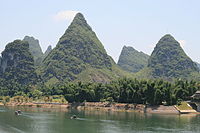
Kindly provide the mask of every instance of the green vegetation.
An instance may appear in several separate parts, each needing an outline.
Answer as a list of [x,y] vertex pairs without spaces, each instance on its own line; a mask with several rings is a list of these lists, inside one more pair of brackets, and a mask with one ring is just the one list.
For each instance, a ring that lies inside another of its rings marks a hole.
[[[140,104],[159,105],[163,104],[168,105],[173,105],[177,104],[181,101],[188,100],[189,96],[193,95],[196,91],[196,90],[200,89],[200,84],[195,81],[191,81],[177,80],[173,82],[169,82],[162,80],[140,80],[128,78],[121,78],[106,84],[98,83],[89,83],[77,82],[59,83],[55,85],[51,86],[42,85],[35,88],[27,89],[21,94],[24,97],[33,98],[36,102],[38,98],[39,99],[43,99],[49,97],[54,97],[53,99],[62,99],[54,96],[64,96],[67,102],[83,102],[85,101],[90,102],[99,102],[103,101],[123,103],[135,103]],[[13,96],[18,96],[19,94],[17,91]],[[64,101],[64,99],[61,100]]]
[[[198,83],[194,81],[189,81],[191,82],[180,80],[174,81],[174,83],[172,83],[162,80],[139,80],[128,78],[121,78],[123,79],[116,80],[106,84],[98,83],[84,83],[80,82],[76,83],[69,83],[61,85],[60,83],[57,87],[53,87],[55,91],[56,92],[64,95],[67,101],[72,102],[81,102],[86,101],[90,102],[111,101],[122,103],[135,103],[155,105],[159,105],[164,103],[168,105],[173,105],[178,103],[179,101],[188,99],[188,97],[195,93],[196,90],[200,87]],[[55,95],[53,91],[52,94],[54,94]]]
[[11,82],[11,80],[12,80],[19,83],[20,84],[24,85],[26,84],[35,82],[36,76],[35,70],[34,67],[34,62],[33,57],[29,51],[29,45],[27,42],[18,40],[16,40],[13,42],[8,44],[5,49],[2,53],[2,60],[1,64],[2,78],[6,80],[5,82]]
[[7,96],[0,96],[0,103],[1,103],[5,104],[10,102],[15,103],[31,102],[40,103],[67,103],[67,102],[64,97],[65,96],[59,95],[55,95],[51,96],[42,96],[36,97],[20,96],[15,96],[11,97]]
[[194,109],[190,106],[189,106],[187,102],[182,102],[178,105],[175,106],[180,110],[192,110]]
[[12,96],[16,93],[20,93],[22,90],[25,91],[27,86],[31,85],[36,84],[37,80],[37,77],[35,71],[34,65],[34,61],[33,57],[29,51],[29,46],[28,42],[24,41],[16,40],[13,42],[8,44],[5,49],[2,53],[1,72],[0,85],[0,95],[7,95]]
[[132,73],[138,72],[142,69],[147,66],[149,55],[146,54],[142,52],[138,52],[138,51],[131,47],[128,47],[124,46],[121,53],[117,64],[124,70],[130,72],[134,72]]
[[191,73],[196,72],[197,74],[199,70],[197,66],[185,53],[178,42],[170,35],[168,34],[161,38],[154,49],[154,50],[151,55],[148,62],[148,67],[152,72],[151,76],[155,78],[162,78],[169,79],[176,78],[180,78],[187,79],[192,77]]

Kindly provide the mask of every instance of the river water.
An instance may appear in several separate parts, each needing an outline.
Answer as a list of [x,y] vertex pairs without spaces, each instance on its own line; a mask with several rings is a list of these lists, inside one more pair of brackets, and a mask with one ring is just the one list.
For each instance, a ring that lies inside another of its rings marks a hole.
[[[129,112],[115,112],[93,111],[83,111],[59,109],[30,108],[14,107],[16,108],[7,108],[0,106],[0,133],[167,133],[171,132],[178,133],[200,133],[200,115],[166,115],[152,114],[148,114]],[[14,111],[19,109],[23,111],[22,115],[16,116],[14,113]],[[77,115],[79,119],[73,120],[69,118],[73,115]]]

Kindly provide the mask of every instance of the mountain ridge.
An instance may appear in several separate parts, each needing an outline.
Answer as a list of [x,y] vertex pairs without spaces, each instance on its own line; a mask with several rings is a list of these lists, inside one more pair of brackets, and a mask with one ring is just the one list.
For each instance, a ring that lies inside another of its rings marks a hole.
[[146,66],[147,66],[149,55],[146,54],[141,51],[140,52],[133,48],[134,47],[128,46],[124,46],[122,49],[121,53],[119,57],[118,63],[117,63],[122,69],[126,71],[135,73],[138,72]]
[[190,77],[189,75],[194,72],[198,72],[198,69],[196,64],[189,58],[181,47],[179,42],[175,40],[175,38],[169,34],[167,34],[160,39],[156,45],[148,61],[148,66],[146,66],[152,70],[152,77],[157,78],[163,77],[170,78],[185,78]]
[[[106,82],[108,79],[108,81],[112,78],[118,76],[112,72],[116,69],[119,73],[123,73],[119,69],[115,67],[116,65],[112,58],[109,56],[103,46],[103,45],[97,37],[95,33],[92,29],[87,23],[84,17],[81,13],[77,13],[74,19],[60,39],[56,46],[44,60],[43,62],[44,64],[40,71],[41,76],[45,79],[45,82],[71,81],[88,79],[88,81]],[[85,74],[86,71],[91,74]],[[92,78],[95,74],[96,78]],[[111,76],[107,73],[112,73]]]
[[40,65],[43,59],[43,53],[41,47],[39,43],[39,40],[34,38],[35,37],[29,36],[25,36],[23,40],[23,41],[27,41],[29,44],[29,49],[34,58],[34,61],[36,66]]
[[31,83],[36,83],[36,75],[34,65],[34,60],[32,55],[29,50],[29,43],[25,41],[17,40],[7,44],[4,51],[2,52],[1,67],[1,77],[7,81],[5,82],[16,82],[22,85],[28,84]]

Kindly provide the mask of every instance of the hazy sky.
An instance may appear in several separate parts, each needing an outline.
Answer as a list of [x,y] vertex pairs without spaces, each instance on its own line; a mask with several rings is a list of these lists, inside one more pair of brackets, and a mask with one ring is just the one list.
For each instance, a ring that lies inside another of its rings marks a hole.
[[96,33],[103,44],[109,55],[110,55],[117,61],[121,50],[124,45],[131,46],[150,55],[154,46],[162,36],[168,33],[172,34],[176,39],[181,42],[183,48],[190,57],[195,61],[200,62],[200,39],[200,0],[130,0],[70,0],[0,0],[0,52],[4,49],[6,44],[16,39],[22,39],[26,35],[32,36],[39,39],[43,52],[49,44],[54,47],[69,25],[75,13],[79,12],[83,13],[87,21]]

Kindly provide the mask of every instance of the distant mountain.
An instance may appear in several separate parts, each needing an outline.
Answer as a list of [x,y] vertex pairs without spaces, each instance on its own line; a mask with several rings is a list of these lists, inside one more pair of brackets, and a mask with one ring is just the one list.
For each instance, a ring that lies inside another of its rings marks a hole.
[[44,54],[44,58],[45,57],[52,51],[52,46],[50,44]]
[[33,37],[25,36],[23,40],[28,42],[29,43],[29,47],[30,51],[34,58],[35,64],[36,65],[38,65],[42,62],[43,58],[43,53],[41,47],[39,43],[39,40],[38,40]]
[[28,84],[35,83],[36,81],[36,75],[34,65],[34,60],[32,55],[29,50],[29,46],[28,42],[19,40],[15,40],[15,41],[8,44],[7,44],[5,49],[2,53],[1,66],[1,78],[5,79],[5,81],[7,84],[7,85],[15,82],[22,85],[26,85]]
[[142,52],[140,52],[129,46],[129,47],[124,46],[122,50],[117,64],[124,70],[129,72],[133,72],[134,73],[139,71],[145,67],[147,66],[149,55],[146,54]]
[[44,64],[39,73],[40,73],[43,78],[46,82],[53,83],[60,81],[71,81],[78,80],[85,81],[106,82],[113,78],[117,76],[121,72],[115,73],[113,71],[121,71],[116,65],[110,56],[108,56],[102,44],[97,37],[95,33],[92,29],[87,23],[84,17],[81,13],[78,13],[64,34],[60,39],[58,43],[54,49],[50,52],[43,62]]
[[2,60],[2,57],[0,55],[0,76],[2,72],[1,66],[2,68],[2,62],[1,64]]
[[199,69],[200,71],[200,63],[196,62],[194,62],[198,65],[197,66]]
[[198,68],[196,64],[188,57],[181,47],[178,41],[177,41],[170,35],[168,34],[166,35],[160,39],[151,55],[148,62],[148,69],[152,70],[151,71],[151,76],[155,78],[168,78],[166,79],[175,78],[187,78],[191,77],[191,74],[197,72],[198,72]]

